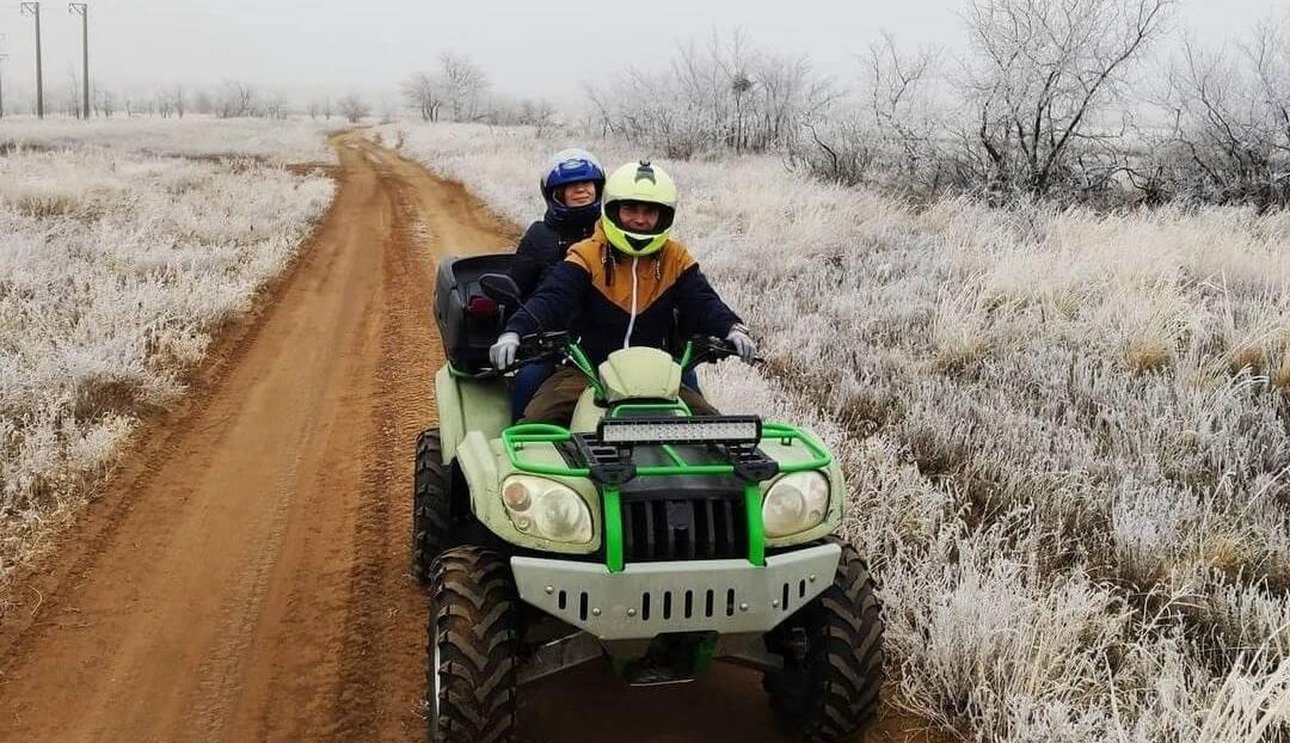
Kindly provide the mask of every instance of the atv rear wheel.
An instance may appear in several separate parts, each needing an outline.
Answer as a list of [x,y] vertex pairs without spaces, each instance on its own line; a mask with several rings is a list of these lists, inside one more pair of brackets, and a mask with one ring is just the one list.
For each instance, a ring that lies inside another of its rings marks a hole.
[[508,743],[514,740],[516,728],[517,653],[520,647],[519,627],[520,605],[509,565],[502,554],[482,547],[462,546],[444,551],[432,566],[430,578],[431,614],[428,625],[427,705],[428,709],[428,740],[440,743]]
[[772,708],[791,733],[799,739],[813,743],[836,743],[853,741],[877,716],[882,678],[882,636],[884,628],[874,581],[864,561],[850,544],[844,544],[832,586],[765,637],[768,649],[784,657],[784,670],[766,673],[763,680]]
[[450,545],[452,524],[450,478],[442,459],[442,446],[438,427],[423,430],[417,438],[414,474],[411,550],[411,574],[422,586],[427,584],[431,564],[438,555]]

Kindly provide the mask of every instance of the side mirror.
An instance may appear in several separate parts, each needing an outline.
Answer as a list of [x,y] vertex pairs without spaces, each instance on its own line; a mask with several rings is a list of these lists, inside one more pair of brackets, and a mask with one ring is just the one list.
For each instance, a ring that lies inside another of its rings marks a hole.
[[480,287],[484,294],[500,304],[515,307],[522,305],[519,287],[509,275],[494,273],[488,273],[480,277]]

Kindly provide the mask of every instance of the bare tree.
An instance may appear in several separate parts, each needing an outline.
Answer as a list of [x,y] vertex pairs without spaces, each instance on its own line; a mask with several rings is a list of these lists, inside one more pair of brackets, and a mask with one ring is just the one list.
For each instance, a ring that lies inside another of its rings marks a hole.
[[1071,164],[1076,146],[1107,139],[1107,132],[1097,130],[1099,114],[1120,96],[1127,69],[1162,33],[1174,0],[969,0],[966,16],[975,55],[968,67],[964,86],[972,101],[976,145],[983,150],[994,187],[1045,195]]
[[326,120],[331,120],[333,113],[333,103],[331,97],[325,97],[322,102],[322,112]]
[[444,90],[446,86],[441,80],[423,72],[418,72],[410,76],[402,85],[402,92],[410,107],[417,111],[423,121],[437,121],[444,101]]
[[221,87],[215,102],[215,114],[220,118],[233,118],[251,116],[255,115],[258,99],[255,89],[250,85],[241,81],[226,81]]
[[1269,21],[1258,23],[1249,39],[1234,49],[1206,52],[1187,41],[1181,58],[1171,68],[1165,106],[1170,116],[1171,128],[1158,144],[1146,166],[1133,170],[1134,183],[1148,192],[1159,186],[1192,199],[1221,203],[1251,203],[1261,208],[1290,205],[1290,19],[1280,24]]
[[170,88],[170,100],[175,112],[180,119],[183,118],[187,109],[187,102],[185,89],[182,83],[177,83]]
[[706,47],[681,46],[666,73],[649,73],[629,68],[610,81],[606,88],[587,91],[603,130],[640,142],[647,142],[669,157],[688,157],[702,150],[726,148],[742,151],[762,151],[789,145],[804,122],[825,110],[835,94],[829,81],[814,74],[806,57],[788,57],[760,52],[750,47],[738,31],[725,40],[714,35]]
[[458,54],[447,53],[440,56],[441,77],[443,88],[443,96],[448,104],[453,121],[473,120],[478,112],[478,104],[488,85],[487,78],[482,68],[469,58]]
[[105,89],[100,87],[97,92],[97,107],[104,118],[111,118],[116,110],[116,96],[111,90]]
[[280,91],[277,91],[263,97],[262,103],[258,108],[255,114],[256,115],[279,120],[288,118],[290,110],[290,104],[285,94]]
[[936,99],[934,60],[939,52],[925,48],[912,53],[901,52],[892,36],[885,33],[880,41],[872,44],[864,64],[859,89],[824,116],[809,117],[790,152],[790,161],[827,180],[850,184],[867,184],[918,199],[932,198],[943,190],[952,159],[947,151],[941,102]]
[[546,100],[526,101],[520,103],[519,122],[523,125],[532,126],[535,130],[536,136],[540,138],[545,137],[556,124],[556,112],[554,107]]
[[168,90],[164,90],[156,92],[156,109],[159,115],[163,118],[169,118],[172,114],[172,100]]
[[926,157],[935,157],[935,125],[929,112],[925,95],[934,53],[926,48],[912,55],[901,54],[892,35],[884,33],[881,42],[870,45],[868,65],[868,91],[869,107],[876,130],[883,135],[884,142],[900,152],[900,159],[895,168],[911,178],[919,171],[922,160]]
[[356,93],[350,93],[338,102],[339,111],[346,119],[350,123],[357,123],[371,114],[371,107],[364,100],[361,96]]

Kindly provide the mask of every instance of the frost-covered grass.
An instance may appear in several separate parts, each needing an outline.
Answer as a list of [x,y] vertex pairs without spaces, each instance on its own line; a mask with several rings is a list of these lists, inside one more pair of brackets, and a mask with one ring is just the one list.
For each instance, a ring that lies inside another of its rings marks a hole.
[[[329,203],[333,187],[327,178],[293,176],[282,168],[248,159],[225,163],[142,154],[142,150],[167,148],[142,138],[111,148],[88,146],[68,149],[31,135],[41,149],[17,149],[0,155],[0,578],[25,551],[47,521],[81,500],[96,485],[143,411],[166,404],[184,389],[185,374],[201,359],[220,325],[249,308],[255,290],[282,270],[309,229]],[[185,140],[189,153],[221,152],[241,135],[238,126],[213,138],[207,151],[197,140]]]
[[[815,426],[845,459],[852,489],[847,531],[872,559],[883,581],[893,671],[903,690],[901,704],[967,739],[999,741],[1255,741],[1285,739],[1290,708],[1290,247],[1290,215],[1222,209],[1144,211],[1112,216],[1031,206],[1002,211],[955,199],[916,211],[876,193],[814,184],[767,157],[667,163],[683,193],[676,234],[688,243],[721,293],[751,323],[770,362],[763,377],[738,367],[703,371],[706,388],[725,409],[774,412]],[[587,144],[610,166],[641,156],[616,143],[537,139],[526,130],[404,124],[384,128],[382,135],[440,172],[460,179],[504,214],[524,224],[538,215],[537,172],[549,153],[569,144]]]
[[331,121],[298,118],[285,120],[257,119],[219,119],[208,116],[189,115],[182,118],[128,117],[120,116],[110,119],[95,119],[85,122],[72,119],[52,118],[41,120],[31,116],[7,117],[0,119],[0,148],[9,145],[45,147],[94,146],[149,154],[197,157],[237,157],[262,159],[277,164],[312,162],[335,162],[335,154],[327,146],[327,133],[347,127],[340,118]]

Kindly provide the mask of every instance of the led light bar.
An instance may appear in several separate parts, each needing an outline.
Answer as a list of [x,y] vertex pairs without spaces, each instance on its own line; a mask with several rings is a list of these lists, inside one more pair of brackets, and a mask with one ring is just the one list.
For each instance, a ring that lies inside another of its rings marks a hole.
[[604,419],[599,424],[598,435],[601,442],[608,445],[633,444],[703,443],[755,443],[761,440],[761,419],[755,416],[667,417],[639,417]]

